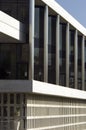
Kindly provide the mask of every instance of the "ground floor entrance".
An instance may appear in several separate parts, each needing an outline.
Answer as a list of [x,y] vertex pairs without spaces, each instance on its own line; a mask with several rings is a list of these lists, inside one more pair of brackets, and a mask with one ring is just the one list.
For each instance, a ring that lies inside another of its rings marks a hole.
[[25,94],[21,94],[17,93],[13,94],[14,93],[0,93],[0,130],[25,130],[25,113],[26,107],[25,98]]

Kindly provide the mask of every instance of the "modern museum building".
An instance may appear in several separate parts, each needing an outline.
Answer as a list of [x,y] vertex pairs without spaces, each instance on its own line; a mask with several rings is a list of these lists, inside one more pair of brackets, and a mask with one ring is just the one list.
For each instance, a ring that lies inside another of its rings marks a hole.
[[86,69],[86,29],[66,11],[54,0],[0,0],[0,130],[86,130]]

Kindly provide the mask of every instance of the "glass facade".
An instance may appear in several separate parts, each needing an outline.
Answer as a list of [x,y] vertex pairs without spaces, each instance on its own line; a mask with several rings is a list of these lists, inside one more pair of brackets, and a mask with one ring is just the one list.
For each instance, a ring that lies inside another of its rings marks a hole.
[[74,79],[75,75],[74,70],[74,49],[75,35],[75,31],[74,30],[70,30],[69,35],[69,42],[70,40],[69,45],[69,53],[70,51],[69,60],[69,86],[72,88],[76,87],[74,85]]
[[86,91],[86,39],[85,42],[85,88],[84,88]]
[[[6,44],[0,43],[0,79],[29,79],[29,75],[28,77],[29,71],[29,35],[30,37],[29,32],[30,32],[29,28],[30,24],[29,22],[33,22],[29,20],[29,0],[1,0],[0,3],[0,10],[15,18],[21,22],[23,23],[26,28],[26,43],[21,44],[23,43],[16,44],[8,43]],[[45,17],[44,19],[45,8],[43,2],[40,6],[40,2],[36,1],[35,2],[35,6],[34,15],[35,19],[33,18],[35,27],[33,33],[30,35],[33,35],[34,39],[34,79],[40,81],[44,81],[44,52],[44,25]],[[69,24],[69,30],[70,28],[69,35],[69,81],[68,80],[70,89],[71,88],[75,88],[74,83],[75,85],[75,68],[77,68],[77,89],[82,89],[82,36],[79,32],[77,37],[78,41],[77,56],[78,57],[77,61],[78,63],[76,67],[74,62],[75,60],[75,44],[75,30],[77,29],[72,28]],[[48,20],[48,27],[46,26],[48,30],[48,49],[47,51],[48,61],[46,61],[48,64],[48,74],[48,78],[48,83],[56,84],[56,67],[57,69],[56,65],[56,27],[56,16],[55,12],[53,13],[52,9],[48,8],[49,9]],[[66,86],[66,64],[67,66],[66,59],[66,42],[68,39],[66,39],[67,37],[67,32],[66,28],[67,22],[61,17],[59,25],[60,29],[59,27],[60,32],[58,31],[59,32],[60,40],[58,44],[59,44],[59,85],[64,86]],[[86,64],[85,66],[85,74],[86,72]],[[85,82],[86,84],[86,80],[85,78]],[[85,49],[86,51],[86,46]]]
[[60,82],[59,80],[60,85],[65,86],[66,84],[66,24],[60,23],[60,46],[59,44],[60,48],[60,60],[59,58],[60,62],[60,72],[59,76]]
[[50,83],[54,83],[55,85],[56,81],[56,17],[52,16],[49,16],[48,21],[49,21],[48,26],[48,82]]
[[28,48],[28,44],[0,44],[0,79],[28,79],[28,60],[29,62],[28,58],[29,60],[28,56],[29,52],[28,51],[29,46]]
[[36,80],[43,81],[44,79],[44,8],[42,7],[35,7],[35,32],[34,37],[35,35],[34,44],[34,79]]
[[82,36],[78,35],[78,89],[80,89],[81,91],[82,87]]

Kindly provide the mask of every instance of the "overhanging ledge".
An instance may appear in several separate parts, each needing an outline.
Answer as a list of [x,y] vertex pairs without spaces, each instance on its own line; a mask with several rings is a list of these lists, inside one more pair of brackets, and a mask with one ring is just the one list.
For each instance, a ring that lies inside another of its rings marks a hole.
[[10,42],[9,43],[25,42],[26,37],[25,36],[25,32],[24,25],[19,21],[5,13],[1,11],[0,12],[0,42],[6,43]]
[[33,81],[33,91],[32,89],[33,93],[42,94],[55,96],[59,96],[69,98],[82,99],[86,100],[86,91],[83,91],[70,88],[64,87],[57,85],[55,85],[47,83],[37,81]]
[[12,93],[16,92],[23,93],[40,94],[48,95],[53,96],[57,96],[69,98],[82,99],[86,100],[86,91],[83,91],[70,88],[64,87],[57,85],[55,85],[47,83],[37,81],[33,80],[0,80],[0,91],[1,93],[4,92],[2,93],[7,92]]

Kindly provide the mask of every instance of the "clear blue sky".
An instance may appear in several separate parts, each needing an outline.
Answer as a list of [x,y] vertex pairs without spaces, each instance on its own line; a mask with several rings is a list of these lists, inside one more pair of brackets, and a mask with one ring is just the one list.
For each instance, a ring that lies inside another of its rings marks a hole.
[[55,0],[65,9],[76,19],[85,27],[86,27],[86,0]]

